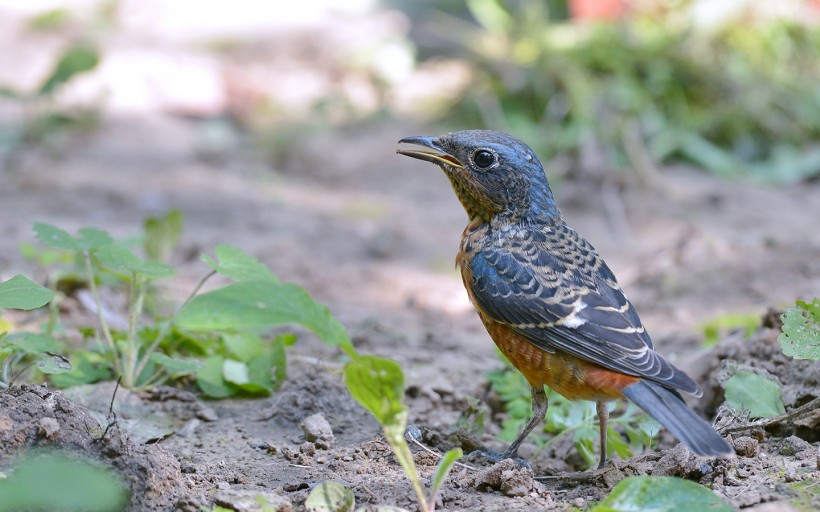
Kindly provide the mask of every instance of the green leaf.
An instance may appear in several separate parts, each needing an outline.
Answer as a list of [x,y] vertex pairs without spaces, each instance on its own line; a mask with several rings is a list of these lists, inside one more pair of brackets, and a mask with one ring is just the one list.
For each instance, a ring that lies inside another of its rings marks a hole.
[[215,252],[218,262],[213,260],[208,255],[203,255],[203,260],[221,275],[238,282],[244,281],[263,280],[270,280],[278,283],[278,280],[265,265],[260,262],[240,249],[226,244],[220,244],[215,248]]
[[435,503],[437,494],[455,462],[463,455],[463,450],[460,448],[454,448],[445,453],[445,455],[438,461],[431,485],[431,494],[429,502],[431,503]]
[[68,359],[62,355],[49,352],[40,357],[36,364],[37,369],[46,374],[61,374],[71,371],[72,367]]
[[299,324],[309,329],[327,344],[340,347],[350,355],[354,355],[355,351],[343,326],[331,316],[327,307],[314,301],[304,289],[296,285],[265,280],[255,280],[235,283],[203,294],[194,298],[179,311],[176,317],[176,324],[186,330],[227,330],[271,327],[283,324]]
[[286,347],[292,345],[295,341],[297,337],[292,334],[280,334],[274,338],[271,350],[272,384],[273,388],[277,388],[285,381],[287,374],[287,364]]
[[52,248],[73,251],[89,250],[105,246],[113,243],[113,240],[107,232],[94,228],[83,228],[78,231],[78,236],[74,237],[65,231],[52,225],[43,223],[34,223],[35,236],[43,243]]
[[26,310],[31,310],[41,307],[50,302],[53,297],[53,293],[48,289],[19,274],[6,281],[0,283],[0,308],[6,308]]
[[242,362],[230,359],[226,359],[223,363],[223,377],[225,381],[238,385],[243,385],[250,382],[249,371],[247,365]]
[[781,317],[783,321],[782,334],[777,338],[785,355],[798,359],[805,359],[816,360],[820,359],[820,299],[816,298],[810,303],[802,301],[797,301],[797,306],[789,309]]
[[384,426],[398,425],[407,409],[403,404],[404,390],[404,381],[401,367],[394,361],[374,356],[359,356],[348,363],[345,367],[344,376],[346,385],[351,395],[358,402],[365,408]]
[[162,263],[151,261],[146,261],[136,255],[125,247],[117,244],[111,244],[95,249],[93,254],[101,263],[112,270],[116,271],[140,274],[149,277],[156,278],[169,276],[174,274],[174,270],[170,267]]
[[632,456],[632,451],[628,443],[624,441],[620,433],[615,430],[612,426],[608,426],[607,431],[607,454],[616,453],[620,458],[625,459]]
[[183,227],[183,215],[181,210],[177,209],[172,209],[163,216],[159,217],[150,217],[145,221],[144,228],[145,235],[144,242],[144,247],[145,253],[149,259],[164,262],[169,261],[176,247],[182,233]]
[[48,510],[98,512],[106,512],[116,510],[124,510],[127,505],[128,495],[124,482],[112,471],[92,463],[76,455],[48,454],[30,455],[13,466],[4,479],[0,479],[0,512],[11,512],[23,510]]
[[258,355],[250,359],[247,363],[248,382],[240,387],[244,392],[269,395],[273,390],[272,371],[272,361],[273,355],[269,353]]
[[54,374],[49,377],[50,382],[56,386],[62,388],[91,383],[113,378],[113,375],[108,362],[101,354],[85,351],[76,351],[72,356],[71,370],[65,373]]
[[680,511],[717,512],[732,512],[732,507],[726,503],[710,490],[698,484],[676,477],[663,477],[633,476],[622,480],[602,502],[590,510],[590,512],[676,512]]
[[17,332],[8,335],[5,340],[11,345],[15,346],[27,353],[32,354],[42,354],[46,352],[57,352],[63,348],[52,336],[44,334],[27,333]]
[[222,334],[222,338],[228,351],[239,360],[245,362],[249,361],[253,357],[264,353],[266,349],[265,343],[260,336],[255,333],[247,331],[238,331],[240,332]]
[[63,53],[57,62],[55,68],[42,84],[38,92],[39,96],[47,95],[52,93],[61,85],[68,81],[74,76],[91,70],[95,68],[99,61],[99,55],[96,49],[84,43],[79,43],[71,46]]
[[203,393],[212,398],[225,398],[236,394],[236,388],[228,384],[223,377],[223,364],[225,360],[222,356],[215,356],[204,360],[202,367],[196,372],[197,381],[197,385]]
[[307,512],[353,512],[355,505],[355,497],[352,491],[336,481],[325,481],[315,486],[309,494],[304,504],[305,508]]
[[771,418],[785,413],[781,390],[778,384],[767,378],[749,371],[740,371],[725,382],[725,397],[730,406],[738,410],[745,407],[749,409],[751,417],[762,418]]
[[172,358],[161,352],[155,352],[150,355],[150,360],[157,364],[166,368],[170,373],[175,375],[195,373],[201,369],[203,365],[198,360],[187,358]]

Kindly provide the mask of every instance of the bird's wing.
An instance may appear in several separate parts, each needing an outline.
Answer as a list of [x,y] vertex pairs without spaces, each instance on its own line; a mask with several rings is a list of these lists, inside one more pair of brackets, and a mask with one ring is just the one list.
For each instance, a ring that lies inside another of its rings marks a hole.
[[547,351],[561,350],[614,371],[650,379],[666,386],[699,396],[702,392],[696,383],[654,351],[652,342],[633,307],[617,283],[615,277],[591,245],[565,225],[558,225],[506,240],[500,244],[491,244],[476,248],[467,255],[472,297],[478,308],[491,319],[508,325],[530,342]]

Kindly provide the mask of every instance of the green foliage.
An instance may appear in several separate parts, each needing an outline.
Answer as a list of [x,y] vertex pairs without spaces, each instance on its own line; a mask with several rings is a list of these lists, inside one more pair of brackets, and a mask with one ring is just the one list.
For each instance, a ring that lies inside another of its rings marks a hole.
[[592,508],[589,512],[626,512],[641,511],[664,512],[691,511],[731,512],[733,508],[722,500],[710,490],[693,482],[677,477],[665,477],[633,476],[622,480],[601,503]]
[[[60,356],[52,352],[60,351],[60,346],[49,336],[22,332],[18,333],[6,334],[4,325],[8,323],[3,321],[0,325],[0,388],[7,388],[13,379],[12,370],[14,366],[28,356],[34,357],[33,366],[44,373],[55,374],[67,371],[71,366]],[[0,284],[0,309],[7,309],[30,310],[42,307],[52,300],[53,292],[21,275],[17,275]]]
[[725,382],[725,397],[730,406],[738,410],[744,408],[749,410],[751,417],[766,418],[774,417],[785,413],[781,389],[777,383],[767,378],[749,371],[739,371]]
[[149,217],[144,223],[144,234],[143,247],[146,255],[150,260],[162,262],[168,262],[177,246],[183,230],[183,215],[181,210],[177,209],[172,209],[163,216],[153,217]]
[[750,336],[760,328],[761,324],[761,318],[760,314],[754,313],[742,314],[744,313],[730,313],[715,317],[705,323],[702,327],[704,338],[703,346],[709,347],[718,343],[724,335],[725,332],[737,329],[742,329],[746,337]]
[[[554,19],[545,2],[503,2],[499,0],[471,0],[464,2],[473,20],[468,21],[439,12],[428,28],[448,43],[456,40],[458,57],[465,54],[474,75],[446,118],[448,123],[506,130],[519,135],[549,160],[557,157],[578,163],[589,150],[613,168],[633,169],[643,181],[653,178],[655,165],[685,160],[723,177],[748,176],[766,182],[789,183],[820,175],[820,98],[816,93],[820,70],[816,57],[820,49],[820,29],[810,23],[767,17],[751,22],[743,16],[713,31],[690,20],[685,1],[676,7],[635,9],[620,23],[579,23]],[[451,43],[441,49],[453,52]]]
[[85,43],[77,43],[68,47],[58,59],[52,71],[43,82],[37,92],[37,96],[44,96],[53,94],[58,88],[69,81],[75,76],[94,69],[99,62],[99,53],[94,47]]
[[312,489],[306,500],[304,505],[307,512],[352,512],[355,507],[355,497],[353,492],[340,483],[332,481],[326,481],[319,484]]
[[110,470],[97,465],[78,456],[58,453],[41,453],[28,455],[6,471],[8,476],[0,480],[0,512],[14,512],[24,510],[95,512],[107,512],[125,509],[128,499],[128,491],[123,481]]
[[794,509],[800,512],[812,512],[820,509],[820,480],[813,478],[808,478],[800,482],[794,483],[789,485],[790,489],[794,492],[794,496],[789,500]]
[[433,512],[435,505],[435,499],[439,489],[454,463],[462,454],[461,449],[454,449],[447,452],[438,463],[429,499],[425,496],[420,478],[405,438],[405,433],[407,422],[407,409],[403,402],[404,392],[404,377],[400,366],[392,360],[368,355],[356,355],[345,367],[345,383],[352,397],[371,413],[380,422],[385,437],[406,474],[411,481],[421,508],[425,512]]
[[782,332],[778,339],[784,353],[788,356],[798,359],[807,359],[816,360],[820,359],[820,299],[816,298],[810,303],[798,300],[795,307],[787,310],[782,316],[783,323]]
[[[14,165],[16,153],[26,144],[54,141],[69,130],[83,129],[95,123],[96,117],[91,109],[77,109],[57,108],[54,97],[64,85],[80,75],[96,68],[100,59],[99,51],[92,45],[86,42],[80,41],[68,45],[55,60],[51,71],[33,91],[19,91],[7,86],[0,85],[0,96],[16,101],[23,107],[20,125],[1,135],[0,140],[6,139],[9,144],[5,164],[10,167]],[[56,10],[41,19],[45,25],[63,21],[60,12]]]
[[0,309],[5,308],[25,310],[32,310],[43,306],[49,302],[53,297],[53,293],[48,289],[32,281],[21,275],[17,275],[6,281],[0,283]]
[[[528,438],[544,450],[562,436],[572,435],[574,445],[590,468],[599,462],[596,447],[599,439],[599,428],[597,424],[597,416],[594,403],[587,401],[571,401],[547,388],[547,396],[550,404],[541,431],[536,430]],[[531,415],[531,390],[523,376],[512,367],[508,361],[498,354],[507,366],[503,369],[492,372],[487,376],[492,388],[499,396],[504,404],[506,417],[502,422],[503,430],[499,437],[507,441],[514,440]],[[610,417],[606,447],[608,456],[616,455],[622,458],[627,458],[649,446],[660,428],[659,424],[630,402],[626,402],[623,412],[617,416]]]
[[[316,333],[320,339],[351,354],[355,352],[344,328],[330,314],[326,307],[315,302],[303,288],[277,280],[265,265],[236,248],[220,244],[216,249],[216,259],[203,258],[217,273],[236,282],[197,296],[204,279],[182,306],[170,316],[156,310],[150,318],[143,310],[148,294],[157,292],[152,283],[174,274],[174,268],[153,258],[169,260],[181,233],[182,219],[178,210],[166,215],[146,220],[143,247],[148,259],[135,254],[128,244],[117,241],[106,232],[95,228],[82,228],[75,236],[48,224],[34,224],[36,237],[52,251],[66,251],[74,256],[68,259],[48,258],[48,262],[80,261],[84,282],[93,297],[98,314],[98,326],[82,332],[97,348],[75,353],[76,363],[71,373],[51,379],[58,385],[70,385],[123,375],[122,384],[128,388],[149,385],[168,379],[192,374],[202,392],[215,399],[239,394],[268,395],[286,378],[286,347],[296,342],[296,336],[289,334],[267,334],[285,324],[299,324]],[[101,287],[110,288],[113,293],[123,288],[130,290],[127,330],[113,329],[103,313],[104,307],[100,299]]]

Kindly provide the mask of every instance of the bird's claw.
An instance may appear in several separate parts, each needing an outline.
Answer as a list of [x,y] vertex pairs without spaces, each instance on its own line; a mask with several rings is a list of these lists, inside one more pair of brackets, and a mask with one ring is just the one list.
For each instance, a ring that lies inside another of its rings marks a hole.
[[526,460],[514,454],[506,452],[500,452],[484,448],[483,449],[479,449],[472,452],[467,455],[468,459],[473,460],[479,457],[483,458],[493,463],[497,463],[506,459],[512,459],[518,466],[529,469],[532,469],[531,464]]

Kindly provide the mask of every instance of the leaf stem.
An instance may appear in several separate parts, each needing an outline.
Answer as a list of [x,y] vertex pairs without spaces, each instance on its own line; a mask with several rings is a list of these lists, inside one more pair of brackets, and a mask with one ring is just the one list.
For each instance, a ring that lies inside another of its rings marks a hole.
[[104,317],[103,308],[100,298],[98,289],[96,285],[94,273],[89,250],[83,250],[82,252],[89,286],[92,296],[97,308],[98,319],[103,336],[112,354],[116,373],[123,375],[123,370],[119,355],[110,330]]
[[214,269],[201,279],[182,304],[176,309],[167,322],[164,323],[155,339],[142,356],[136,369],[136,375],[141,374],[148,362],[152,353],[154,352],[170,331],[176,316],[182,308],[192,300],[208,280],[217,273]]

